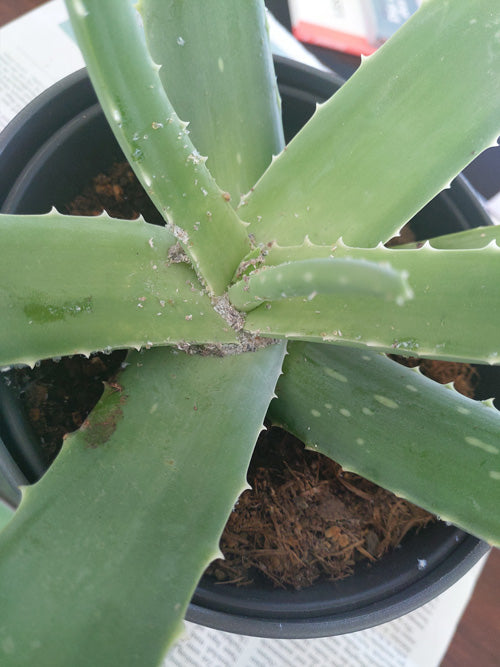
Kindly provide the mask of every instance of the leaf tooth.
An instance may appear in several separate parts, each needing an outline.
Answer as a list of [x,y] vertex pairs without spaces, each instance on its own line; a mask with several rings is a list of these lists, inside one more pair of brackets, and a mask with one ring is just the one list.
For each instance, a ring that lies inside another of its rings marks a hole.
[[30,358],[22,358],[12,363],[14,364],[12,365],[25,365],[32,369],[33,369],[39,360],[40,359]]
[[221,560],[225,560],[225,557],[223,553],[220,548],[217,548],[214,552],[213,554],[210,562],[213,562],[211,561],[219,559]]
[[77,2],[73,3],[74,7],[74,9],[79,18],[85,19],[89,14],[89,11],[86,5],[86,4],[85,0],[80,0]]
[[100,219],[108,220],[109,221],[113,221],[113,219],[105,209],[103,209],[103,211],[97,215],[92,217],[94,217]]
[[342,236],[338,238],[338,239],[334,245],[340,249],[345,249],[347,250],[351,248],[351,247],[347,245],[344,241]]
[[314,451],[318,451],[319,447],[320,446],[316,443],[310,440],[306,440],[305,442],[304,440],[305,449],[307,450]]
[[417,249],[417,250],[425,253],[427,251],[440,252],[440,249],[435,248],[432,244],[430,240],[425,240]]
[[496,406],[494,404],[494,397],[480,401],[485,407],[492,408],[496,410]]
[[496,365],[500,363],[500,357],[498,353],[499,352],[494,352],[488,356],[487,355],[486,360],[489,365]]

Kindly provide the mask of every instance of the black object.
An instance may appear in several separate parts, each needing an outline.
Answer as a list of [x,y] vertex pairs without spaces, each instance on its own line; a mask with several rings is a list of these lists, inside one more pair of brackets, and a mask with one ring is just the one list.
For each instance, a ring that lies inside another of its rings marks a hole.
[[[205,575],[198,586],[187,614],[189,620],[228,631],[261,636],[291,638],[327,636],[359,630],[391,620],[414,609],[435,597],[460,578],[489,549],[485,543],[451,526],[437,523],[406,539],[400,548],[371,566],[359,565],[355,575],[337,583],[321,582],[299,592],[278,590],[258,585],[242,588],[218,584]],[[36,99],[0,136],[0,192],[4,193],[4,211],[25,213],[46,211],[71,199],[92,176],[108,168],[115,159],[124,159],[106,123],[84,70],[69,77]],[[315,103],[329,97],[342,83],[339,78],[278,57],[276,63],[287,136],[291,137],[314,111]],[[463,178],[457,178],[451,189],[442,193],[414,218],[415,228],[424,235],[435,229],[436,216],[442,233],[488,223],[488,218]],[[36,440],[18,442],[13,435],[11,413],[0,404],[0,434],[8,451],[4,460],[0,457],[0,468],[9,474],[15,484],[18,476],[36,477],[39,464],[39,446]],[[12,457],[19,466],[13,470]]]

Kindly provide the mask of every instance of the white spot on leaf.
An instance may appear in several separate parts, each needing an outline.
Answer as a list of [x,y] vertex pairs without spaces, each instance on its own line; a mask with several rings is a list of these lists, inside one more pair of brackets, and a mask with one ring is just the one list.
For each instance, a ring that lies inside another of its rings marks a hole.
[[326,375],[327,375],[340,382],[347,383],[348,381],[347,377],[331,368],[327,367],[325,367],[324,371]]
[[486,443],[474,436],[466,436],[465,439],[466,443],[472,446],[479,448],[488,453],[493,454],[498,454],[499,452],[498,448],[488,443]]
[[385,407],[392,409],[396,409],[399,407],[396,401],[385,396],[376,394],[377,395],[374,395],[375,400]]

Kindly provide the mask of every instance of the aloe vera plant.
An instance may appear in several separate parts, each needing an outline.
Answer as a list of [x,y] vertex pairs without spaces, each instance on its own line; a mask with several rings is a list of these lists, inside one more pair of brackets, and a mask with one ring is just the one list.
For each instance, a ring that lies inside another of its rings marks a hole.
[[59,457],[39,483],[23,489],[22,503],[0,535],[0,608],[0,652],[4,665],[157,664],[180,631],[188,601],[205,567],[218,553],[218,539],[231,509],[244,487],[247,465],[266,414],[319,451],[491,543],[500,544],[500,416],[490,401],[478,403],[389,360],[387,353],[494,364],[500,361],[497,287],[500,276],[498,229],[482,228],[431,240],[420,247],[387,248],[383,245],[478,153],[495,143],[500,127],[500,10],[486,0],[427,0],[413,18],[323,106],[285,150],[262,1],[168,2],[141,0],[138,9],[117,0],[66,0],[71,20],[106,117],[134,171],[166,222],[163,228],[145,222],[64,216],[59,213],[0,217],[2,327],[0,331],[0,364],[31,364],[42,358],[116,348],[138,348],[80,429],[67,437]]

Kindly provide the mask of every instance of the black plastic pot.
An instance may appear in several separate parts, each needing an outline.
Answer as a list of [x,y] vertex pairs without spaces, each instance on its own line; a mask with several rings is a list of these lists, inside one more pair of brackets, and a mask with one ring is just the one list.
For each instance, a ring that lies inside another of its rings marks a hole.
[[[249,635],[289,638],[328,636],[359,630],[391,620],[420,606],[442,592],[461,577],[489,549],[485,543],[451,526],[437,523],[406,539],[400,548],[371,566],[360,565],[354,576],[337,583],[322,582],[300,592],[276,590],[262,586],[240,588],[217,584],[208,577],[203,578],[195,593],[187,615],[188,619],[208,626]],[[123,157],[107,125],[85,73],[81,70],[38,97],[0,136],[0,185],[4,211],[21,213],[44,212],[68,202],[95,175]],[[328,98],[341,84],[339,78],[278,58],[276,63],[287,137],[291,137],[314,111],[315,104]],[[31,481],[40,476],[43,468],[39,444],[19,417],[19,411],[10,398],[0,403],[0,469],[11,483],[10,500],[15,492],[11,490],[25,478]],[[415,217],[414,224],[418,234],[425,236],[489,224],[489,220],[464,179],[458,178],[449,191],[441,194]]]

